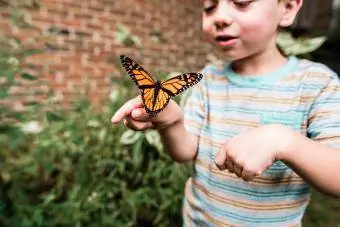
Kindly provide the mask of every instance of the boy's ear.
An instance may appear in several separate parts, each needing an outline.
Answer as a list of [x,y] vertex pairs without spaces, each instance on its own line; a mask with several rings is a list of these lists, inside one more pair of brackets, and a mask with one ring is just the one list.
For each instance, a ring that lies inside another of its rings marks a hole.
[[303,4],[303,0],[281,0],[281,2],[280,3],[283,11],[282,13],[282,17],[279,25],[282,27],[287,27],[293,24],[294,21],[297,15]]

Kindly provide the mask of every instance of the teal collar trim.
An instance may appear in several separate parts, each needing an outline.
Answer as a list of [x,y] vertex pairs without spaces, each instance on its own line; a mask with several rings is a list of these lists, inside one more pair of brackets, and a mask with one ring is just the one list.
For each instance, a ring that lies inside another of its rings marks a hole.
[[258,86],[265,83],[269,83],[278,80],[289,73],[296,67],[298,63],[298,59],[294,56],[290,56],[289,58],[288,56],[288,61],[284,66],[277,70],[273,72],[267,74],[259,75],[240,75],[234,72],[231,67],[231,63],[227,64],[225,69],[226,75],[228,78],[230,82],[243,86]]

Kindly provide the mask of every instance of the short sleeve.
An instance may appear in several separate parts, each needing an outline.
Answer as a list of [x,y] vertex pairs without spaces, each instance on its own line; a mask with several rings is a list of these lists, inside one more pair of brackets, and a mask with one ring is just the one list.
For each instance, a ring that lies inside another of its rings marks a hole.
[[339,79],[336,75],[332,78],[330,78],[329,82],[325,85],[312,105],[308,119],[308,123],[307,130],[308,137],[314,140],[326,145],[331,148],[336,149],[340,149],[340,84]]
[[204,70],[201,73],[203,74],[203,78],[202,81],[197,84],[188,91],[189,93],[183,106],[184,117],[184,121],[185,127],[188,132],[198,136],[200,135],[202,125],[206,114],[205,115],[206,109],[205,104],[206,102],[204,96],[205,85]]

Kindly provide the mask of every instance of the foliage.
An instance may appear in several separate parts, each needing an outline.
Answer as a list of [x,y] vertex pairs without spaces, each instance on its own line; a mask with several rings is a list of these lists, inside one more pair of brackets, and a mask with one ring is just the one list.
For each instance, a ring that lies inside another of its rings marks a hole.
[[278,44],[283,51],[285,55],[300,55],[307,54],[316,50],[326,41],[326,36],[314,37],[307,36],[293,37],[291,33],[286,31],[281,31],[278,36],[277,41]]
[[2,100],[0,103],[0,142],[5,137],[14,138],[8,142],[14,147],[21,139],[20,124],[17,123],[26,121],[30,111],[35,113],[35,109],[40,105],[36,103],[30,103],[27,107],[25,112],[16,110],[11,103],[13,96],[9,93],[12,87],[20,84],[20,81],[33,82],[37,80],[37,77],[29,71],[23,66],[26,58],[41,52],[42,50],[30,48],[22,44],[20,40],[14,37],[4,36],[0,38],[0,99]]
[[40,0],[0,0],[0,6],[5,6],[8,8],[10,15],[10,22],[12,26],[17,26],[22,28],[33,27],[32,25],[25,20],[25,17],[23,9],[34,9],[39,7],[40,5]]
[[117,143],[125,129],[121,126],[112,126],[109,121],[114,110],[119,107],[122,101],[117,101],[100,113],[93,111],[85,101],[75,109],[58,113],[58,120],[47,119],[43,131],[37,134],[27,136],[25,142],[20,144],[20,149],[12,150],[7,146],[2,146],[0,150],[2,165],[1,173],[4,178],[2,193],[3,208],[0,218],[2,226],[144,226],[171,226],[178,225],[181,219],[180,212],[185,181],[190,171],[190,167],[174,163],[164,152],[151,144],[149,139],[143,134],[129,146]]
[[5,5],[16,8],[31,7],[29,8],[38,7],[40,5],[40,1],[38,0],[0,0],[0,4]]
[[117,42],[125,46],[134,46],[138,47],[141,46],[141,42],[138,36],[132,34],[130,30],[125,26],[122,24],[117,24],[116,27],[115,38]]
[[312,226],[316,227],[331,226],[339,226],[340,224],[340,218],[339,213],[340,207],[340,203],[339,199],[334,198],[327,196],[326,196],[315,190],[312,190],[311,202],[308,207],[303,222],[303,226]]
[[[181,222],[181,206],[185,181],[191,170],[190,166],[176,164],[164,152],[157,141],[157,137],[154,131],[136,134],[122,133],[126,130],[122,125],[114,126],[109,122],[111,115],[128,97],[127,84],[132,85],[132,81],[124,75],[114,85],[110,96],[111,100],[101,113],[93,109],[87,101],[78,101],[74,108],[67,110],[55,110],[46,112],[43,108],[35,108],[35,115],[25,114],[25,118],[17,119],[15,124],[16,134],[4,133],[0,138],[0,193],[0,226],[6,226],[178,226]],[[135,139],[131,140],[133,134]]]

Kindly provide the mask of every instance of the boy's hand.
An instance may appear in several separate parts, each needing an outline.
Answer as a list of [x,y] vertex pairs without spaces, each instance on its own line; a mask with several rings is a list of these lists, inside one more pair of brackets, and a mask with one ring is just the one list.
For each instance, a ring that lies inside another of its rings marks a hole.
[[286,153],[291,150],[297,133],[285,126],[277,124],[272,124],[259,127],[243,134],[235,136],[225,143],[217,154],[215,160],[217,167],[222,170],[228,169],[230,173],[235,173],[238,177],[242,177],[246,181],[248,181],[259,175],[271,165],[274,161],[278,160]]
[[125,126],[131,129],[136,131],[140,131],[153,128],[156,129],[163,129],[183,119],[183,115],[181,109],[173,100],[170,100],[169,103],[162,112],[158,113],[157,116],[150,119],[147,113],[144,108],[142,100],[140,95],[135,98],[125,103],[114,115],[111,120],[112,123],[116,124],[120,122],[123,118]]

